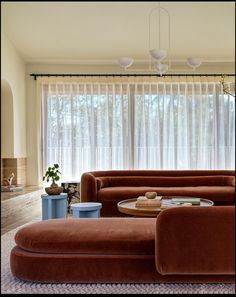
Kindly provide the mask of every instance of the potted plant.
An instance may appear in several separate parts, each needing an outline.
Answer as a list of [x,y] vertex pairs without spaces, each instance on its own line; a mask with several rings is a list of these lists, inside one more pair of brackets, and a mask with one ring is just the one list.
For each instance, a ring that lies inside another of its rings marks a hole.
[[63,192],[63,187],[59,187],[56,181],[59,181],[60,177],[59,173],[60,174],[61,174],[59,170],[59,166],[58,164],[54,164],[52,167],[48,167],[48,168],[44,176],[43,175],[43,180],[44,182],[45,178],[48,183],[50,179],[52,182],[53,183],[49,186],[51,187],[46,187],[45,190],[48,195],[58,195]]
[[227,94],[234,97],[235,99],[235,89],[234,91],[234,95],[231,91],[230,93],[230,89],[229,87],[225,82],[225,74],[222,74],[221,77],[220,84],[222,85],[223,93],[226,94]]

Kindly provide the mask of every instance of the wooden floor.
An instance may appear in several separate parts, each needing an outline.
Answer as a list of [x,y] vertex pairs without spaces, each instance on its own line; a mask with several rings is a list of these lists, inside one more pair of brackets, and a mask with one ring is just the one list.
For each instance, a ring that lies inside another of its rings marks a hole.
[[[41,210],[39,211],[34,212],[36,213],[32,213],[28,215],[25,215],[22,219],[18,220],[12,220],[12,222],[8,223],[10,224],[6,226],[1,228],[1,235],[2,235],[10,231],[27,223],[33,221],[41,221],[42,219],[42,215]],[[72,214],[67,213],[67,218],[72,218]]]
[[31,215],[33,216],[28,216],[21,220],[15,222],[15,221],[8,225],[9,226],[3,227],[1,229],[1,235],[2,235],[10,231],[27,223],[33,220],[41,220],[41,216],[40,215],[36,216],[38,215]]
[[33,220],[41,220],[41,210],[34,213],[29,213],[31,214],[26,215],[20,219],[16,220],[15,221],[13,217],[9,224],[1,228],[1,235],[2,235],[10,231],[27,223]]
[[18,192],[1,192],[1,235],[25,224],[33,220],[40,219],[40,221],[42,216],[41,201],[41,194],[43,193],[43,189],[40,187],[25,187],[22,191]]

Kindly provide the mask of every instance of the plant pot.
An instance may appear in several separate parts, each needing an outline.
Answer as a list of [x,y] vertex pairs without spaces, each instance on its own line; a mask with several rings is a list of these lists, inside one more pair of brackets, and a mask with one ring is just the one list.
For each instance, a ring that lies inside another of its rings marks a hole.
[[45,190],[48,195],[58,195],[63,192],[63,187],[46,187]]

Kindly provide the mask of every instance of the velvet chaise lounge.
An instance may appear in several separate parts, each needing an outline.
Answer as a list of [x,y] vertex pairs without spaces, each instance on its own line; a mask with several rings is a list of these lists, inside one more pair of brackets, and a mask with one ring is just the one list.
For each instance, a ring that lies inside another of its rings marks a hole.
[[22,280],[37,282],[58,283],[158,283],[162,282],[177,283],[214,283],[218,282],[225,283],[234,283],[235,277],[235,206],[197,207],[178,207],[164,210],[155,218],[114,218],[80,219],[73,218],[65,219],[55,219],[38,222],[24,227],[17,232],[15,238],[17,245],[12,249],[10,263],[13,275]]
[[99,202],[102,204],[101,215],[106,217],[123,216],[117,209],[117,203],[123,200],[137,197],[144,194],[149,191],[154,191],[161,196],[181,196],[206,198],[213,201],[215,205],[235,205],[235,170],[112,170],[110,171],[101,171],[87,172],[82,175],[81,182],[81,202]]

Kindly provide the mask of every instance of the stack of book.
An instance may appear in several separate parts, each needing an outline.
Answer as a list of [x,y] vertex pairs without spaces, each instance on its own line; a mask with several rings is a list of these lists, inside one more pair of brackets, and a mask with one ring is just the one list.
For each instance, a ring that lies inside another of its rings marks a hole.
[[175,198],[164,200],[163,201],[161,207],[162,211],[164,209],[175,207],[181,206],[185,206],[200,205],[200,198],[185,197],[187,198],[177,197],[179,198]]
[[162,210],[175,207],[178,207],[179,205],[175,203],[176,204],[166,203],[162,203],[161,207],[159,208]]
[[161,205],[161,201],[162,197],[160,196],[156,196],[156,198],[150,199],[148,199],[148,198],[144,196],[140,196],[139,198],[138,196],[135,206],[138,207],[160,207]]
[[173,198],[171,199],[171,203],[176,204],[181,204],[179,205],[186,203],[191,203],[193,205],[200,205],[200,198],[194,198],[188,197],[190,198],[183,198],[179,197],[177,198]]

